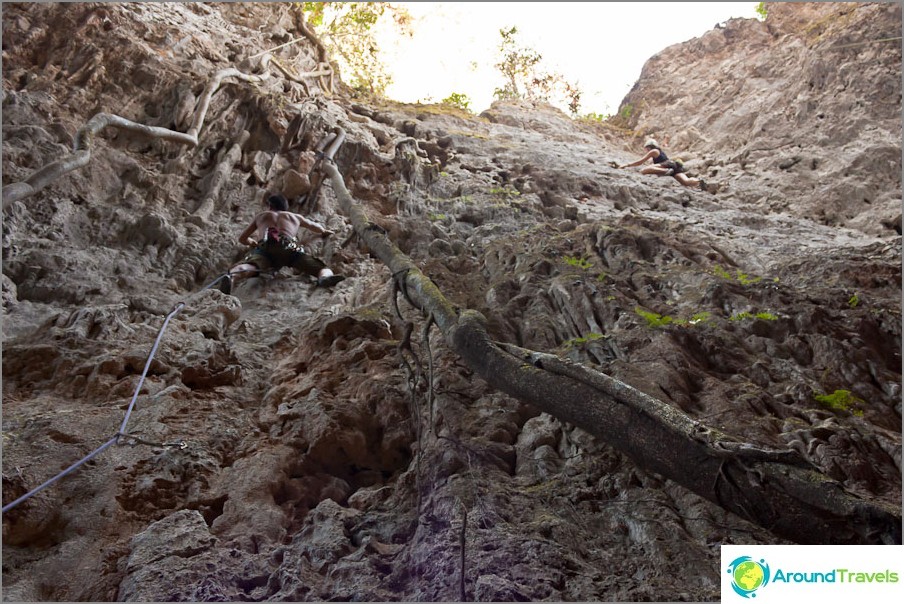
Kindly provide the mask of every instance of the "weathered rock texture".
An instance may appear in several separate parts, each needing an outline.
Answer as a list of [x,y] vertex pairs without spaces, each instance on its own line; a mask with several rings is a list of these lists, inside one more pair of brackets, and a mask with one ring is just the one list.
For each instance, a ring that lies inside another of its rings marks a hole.
[[[338,126],[348,134],[334,159],[354,199],[455,305],[483,313],[493,339],[575,360],[612,375],[699,421],[761,447],[794,451],[863,500],[901,510],[900,43],[834,47],[901,35],[900,7],[895,4],[770,4],[767,22],[736,21],[652,58],[625,103],[635,107],[628,119],[605,124],[576,122],[548,107],[500,103],[477,118],[442,107],[353,102],[320,77],[225,83],[215,94],[195,148],[109,128],[94,138],[90,164],[5,207],[3,229],[3,504],[9,503],[116,435],[164,318],[181,301],[140,390],[127,430],[142,440],[110,447],[74,473],[3,514],[3,600],[717,600],[720,543],[783,543],[783,539],[644,469],[586,432],[487,387],[391,285],[394,276],[356,240],[327,180],[304,210],[338,234],[306,244],[350,279],[327,291],[285,271],[240,285],[231,297],[205,287],[245,252],[236,242],[266,190],[308,191],[317,142]],[[78,130],[99,111],[144,124],[185,132],[207,82],[225,68],[254,73],[254,56],[305,34],[299,14],[288,4],[3,4],[3,185],[14,184],[69,153]],[[611,166],[639,156],[639,138],[669,135],[673,155],[687,154],[689,169],[721,185],[715,196]],[[272,54],[297,74],[317,70],[322,51],[307,39]]]
[[790,212],[829,226],[846,226],[881,236],[890,228],[901,231],[900,72],[901,4],[893,3],[766,3],[767,20],[732,19],[695,40],[661,50],[646,63],[639,79],[620,107],[618,121],[643,133],[669,133],[673,147],[686,153],[689,167],[720,180],[724,175],[731,184],[726,198],[749,199],[772,212]]

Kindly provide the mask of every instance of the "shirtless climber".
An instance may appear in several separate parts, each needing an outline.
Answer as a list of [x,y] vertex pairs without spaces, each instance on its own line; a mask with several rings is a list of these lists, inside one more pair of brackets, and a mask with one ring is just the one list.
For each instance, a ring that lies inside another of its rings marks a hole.
[[619,168],[637,167],[652,158],[654,165],[643,168],[640,173],[661,176],[671,176],[684,186],[697,187],[704,191],[709,190],[706,182],[702,179],[691,178],[687,176],[681,163],[676,161],[670,160],[654,139],[648,139],[644,146],[646,153],[643,157],[632,163],[615,166]]
[[[267,201],[269,209],[258,214],[253,221],[239,236],[239,243],[255,247],[219,281],[219,290],[229,295],[236,281],[256,275],[261,271],[281,268],[287,266],[310,275],[317,277],[317,285],[323,287],[331,287],[344,280],[344,276],[335,274],[319,259],[305,253],[296,240],[298,229],[302,226],[323,236],[332,236],[333,232],[299,214],[288,211],[288,201],[281,193],[268,196]],[[251,237],[256,233],[257,239]]]

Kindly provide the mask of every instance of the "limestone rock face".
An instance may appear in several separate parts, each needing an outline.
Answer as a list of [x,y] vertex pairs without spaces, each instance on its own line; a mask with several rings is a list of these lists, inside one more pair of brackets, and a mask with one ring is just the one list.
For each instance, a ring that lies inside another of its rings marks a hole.
[[618,122],[636,131],[638,147],[645,136],[668,138],[676,156],[685,155],[687,165],[702,175],[731,182],[724,198],[747,198],[762,212],[785,212],[831,226],[846,226],[879,236],[891,230],[901,233],[901,202],[900,198],[901,6],[897,3],[766,3],[766,20],[732,19],[698,38],[662,50],[648,60],[638,81],[620,106]]
[[[90,163],[3,209],[3,504],[7,505],[111,440],[116,441],[77,470],[3,514],[3,599],[9,601],[202,601],[713,600],[719,597],[721,543],[784,543],[782,539],[648,470],[582,430],[486,386],[395,286],[394,276],[359,243],[318,168],[317,144],[339,126],[347,134],[334,159],[349,188],[371,218],[459,309],[479,310],[493,339],[580,362],[620,379],[696,420],[760,447],[793,451],[860,498],[901,509],[901,253],[900,44],[876,41],[901,34],[899,4],[776,3],[765,22],[738,19],[652,57],[616,117],[605,123],[572,119],[551,107],[499,102],[479,117],[439,105],[353,101],[323,78],[228,81],[216,91],[194,147],[109,127],[92,138]],[[70,153],[79,130],[95,113],[108,112],[150,126],[186,132],[209,82],[225,69],[259,73],[254,56],[300,37],[273,55],[297,74],[317,70],[321,51],[305,34],[295,3],[3,3],[3,186],[14,185]],[[327,239],[305,231],[301,244],[348,279],[329,289],[287,269],[246,280],[226,296],[212,285],[248,251],[236,241],[270,190],[289,189],[294,207],[336,233]],[[718,187],[714,194],[616,167],[640,156],[644,136],[669,137],[668,152]]]

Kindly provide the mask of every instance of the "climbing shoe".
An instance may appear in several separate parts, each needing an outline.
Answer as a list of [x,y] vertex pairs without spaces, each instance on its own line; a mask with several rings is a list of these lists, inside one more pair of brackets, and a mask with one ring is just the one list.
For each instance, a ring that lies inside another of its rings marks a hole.
[[232,276],[226,273],[220,280],[218,286],[219,291],[227,295],[231,295],[232,287]]
[[707,185],[705,181],[702,179],[700,179],[700,189],[705,192],[708,191]]
[[339,275],[334,275],[319,277],[317,280],[317,287],[331,287],[346,279],[346,277]]

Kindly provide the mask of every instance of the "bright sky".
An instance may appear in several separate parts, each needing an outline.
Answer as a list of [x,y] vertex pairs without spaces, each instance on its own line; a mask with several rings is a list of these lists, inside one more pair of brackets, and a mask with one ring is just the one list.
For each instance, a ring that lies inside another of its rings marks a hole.
[[732,17],[755,18],[755,2],[401,2],[413,17],[414,36],[410,38],[377,37],[384,62],[389,66],[394,82],[387,90],[387,96],[402,102],[439,102],[454,92],[467,95],[475,113],[485,110],[493,101],[493,90],[503,85],[502,76],[494,66],[499,57],[500,29],[516,26],[519,45],[531,48],[543,56],[542,66],[547,71],[560,73],[583,91],[580,113],[613,114],[637,79],[646,60],[668,46],[700,36]]

